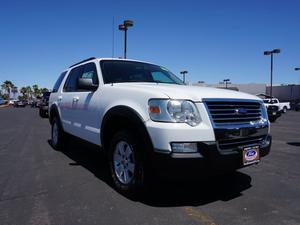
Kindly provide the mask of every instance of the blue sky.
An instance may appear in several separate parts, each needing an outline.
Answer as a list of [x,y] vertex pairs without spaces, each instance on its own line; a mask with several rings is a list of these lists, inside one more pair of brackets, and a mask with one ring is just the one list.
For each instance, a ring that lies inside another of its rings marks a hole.
[[10,79],[19,87],[36,83],[41,86],[51,88],[61,71],[70,65],[91,56],[104,57],[112,57],[112,21],[115,17],[115,56],[123,56],[123,33],[117,30],[117,26],[125,19],[132,19],[135,23],[128,33],[128,58],[138,59],[152,62],[166,67],[178,75],[183,68],[189,71],[187,80],[194,82],[202,80],[208,83],[216,83],[226,78],[230,78],[232,82],[239,83],[255,82],[260,83],[269,83],[269,77],[270,57],[263,56],[263,51],[279,47],[283,52],[275,56],[274,65],[274,83],[299,83],[300,73],[293,71],[293,67],[300,66],[300,30],[299,1],[286,1],[272,0],[258,1],[254,0],[248,1],[188,1],[158,1],[154,0],[148,1],[116,1],[74,1],[19,1],[9,0],[1,3],[0,14],[0,82]]

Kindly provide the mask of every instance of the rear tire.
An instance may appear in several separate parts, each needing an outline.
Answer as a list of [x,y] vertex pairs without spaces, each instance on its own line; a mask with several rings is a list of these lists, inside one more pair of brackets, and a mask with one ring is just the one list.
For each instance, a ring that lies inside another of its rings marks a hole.
[[60,121],[57,117],[55,117],[52,122],[51,125],[52,125],[51,130],[51,143],[52,147],[56,150],[62,150],[63,145],[65,140],[65,136],[66,136],[62,128]]
[[118,192],[128,197],[135,198],[140,192],[140,191],[144,185],[145,176],[145,172],[143,156],[143,149],[141,143],[139,143],[133,133],[128,130],[121,130],[114,135],[112,139],[108,154],[109,160],[109,166],[113,184]]

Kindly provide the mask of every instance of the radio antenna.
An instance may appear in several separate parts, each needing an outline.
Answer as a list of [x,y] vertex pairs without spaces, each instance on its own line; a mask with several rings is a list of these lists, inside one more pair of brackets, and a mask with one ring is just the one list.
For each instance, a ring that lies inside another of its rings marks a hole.
[[112,24],[112,58],[114,58],[114,52],[115,50],[114,51],[115,45],[115,33],[114,35],[115,31],[115,19],[113,15]]

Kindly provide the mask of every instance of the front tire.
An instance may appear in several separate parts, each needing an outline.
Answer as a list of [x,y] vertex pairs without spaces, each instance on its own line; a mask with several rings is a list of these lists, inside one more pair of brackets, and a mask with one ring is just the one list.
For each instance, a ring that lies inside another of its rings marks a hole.
[[60,123],[59,119],[55,117],[52,122],[51,135],[51,143],[52,147],[56,150],[62,150],[63,145],[65,136],[65,134]]
[[40,108],[39,110],[39,114],[41,118],[47,118],[47,112],[44,110]]
[[136,197],[139,192],[144,184],[144,178],[145,173],[142,155],[143,155],[142,150],[143,150],[142,145],[138,142],[136,137],[128,130],[123,130],[118,132],[113,136],[110,147],[109,152],[109,163],[110,171],[113,183],[117,191],[128,197]]
[[284,107],[283,109],[283,113],[286,113],[287,111],[287,107]]

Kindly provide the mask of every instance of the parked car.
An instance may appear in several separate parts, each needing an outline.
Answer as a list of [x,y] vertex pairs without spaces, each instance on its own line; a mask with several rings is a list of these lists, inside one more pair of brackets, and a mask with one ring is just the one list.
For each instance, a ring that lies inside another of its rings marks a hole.
[[296,103],[298,104],[295,104],[295,111],[299,111],[300,109],[300,103]]
[[25,107],[26,105],[27,104],[23,101],[15,101],[14,103],[14,107]]
[[39,106],[39,113],[40,117],[44,118],[48,117],[48,107],[49,99],[51,92],[47,92],[43,93]]
[[1,97],[0,100],[0,105],[6,104],[5,103],[5,99],[4,101]]
[[266,108],[260,98],[249,94],[228,90],[184,85],[182,81],[166,68],[152,64],[134,60],[90,58],[70,67],[62,73],[55,84],[49,100],[49,119],[51,126],[51,144],[56,149],[64,149],[65,134],[68,133],[99,146],[106,153],[113,183],[117,190],[126,195],[135,195],[145,183],[150,173],[157,175],[187,176],[200,177],[212,173],[233,171],[239,168],[258,163],[260,159],[269,153],[271,144],[271,136],[269,132],[269,123]]
[[281,116],[282,112],[280,111],[278,106],[274,105],[267,105],[266,108],[267,106],[268,117],[270,122],[275,122],[277,119],[278,118]]
[[280,111],[284,113],[286,113],[291,107],[290,108],[290,103],[288,102],[278,102],[280,101],[276,98],[267,98],[263,100],[266,106],[267,105],[274,105],[278,106]]
[[19,100],[8,100],[8,104],[12,106],[16,105],[14,104]]
[[38,108],[39,106],[39,104],[37,100],[32,100],[31,103],[31,108]]

